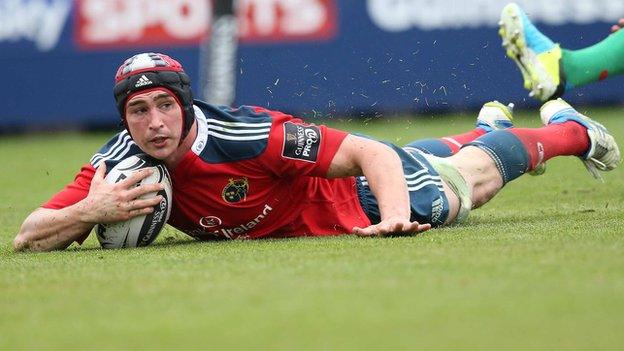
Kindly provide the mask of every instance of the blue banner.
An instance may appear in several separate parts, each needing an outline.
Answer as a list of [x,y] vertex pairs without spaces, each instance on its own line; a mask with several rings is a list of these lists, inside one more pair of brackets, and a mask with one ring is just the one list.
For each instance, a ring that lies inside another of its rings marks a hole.
[[[240,40],[236,65],[236,104],[253,104],[306,116],[333,116],[431,112],[440,110],[473,109],[490,100],[511,101],[522,107],[537,106],[537,102],[528,98],[518,70],[504,54],[497,32],[498,15],[507,1],[485,0],[446,1],[442,0],[241,0],[236,3]],[[0,129],[57,127],[114,126],[118,121],[112,94],[113,76],[124,59],[138,52],[154,51],[167,53],[182,62],[188,74],[195,79],[194,89],[199,97],[200,46],[210,27],[212,6],[209,0],[0,0],[0,62],[3,80],[0,89],[6,103],[0,111]],[[531,1],[518,1],[544,33],[567,48],[576,49],[592,45],[608,36],[610,26],[624,15],[624,3],[620,0],[573,0]],[[613,78],[575,90],[566,97],[574,103],[587,104],[622,103],[624,98],[620,90],[622,78]]]

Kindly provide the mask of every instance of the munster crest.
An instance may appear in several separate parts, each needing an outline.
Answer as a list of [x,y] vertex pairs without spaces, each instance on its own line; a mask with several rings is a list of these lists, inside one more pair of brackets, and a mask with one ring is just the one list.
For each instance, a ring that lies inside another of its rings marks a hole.
[[249,189],[249,184],[248,179],[245,177],[241,179],[236,179],[230,178],[227,184],[224,188],[222,192],[222,196],[223,200],[229,203],[236,203],[245,200]]

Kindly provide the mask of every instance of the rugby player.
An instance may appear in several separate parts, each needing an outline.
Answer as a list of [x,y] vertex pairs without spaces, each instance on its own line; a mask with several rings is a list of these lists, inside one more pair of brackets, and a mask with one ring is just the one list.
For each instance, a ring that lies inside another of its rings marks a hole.
[[499,33],[502,38],[502,44],[505,48],[507,56],[514,60],[523,75],[525,89],[530,91],[529,96],[545,101],[560,97],[567,91],[594,82],[603,80],[611,76],[622,74],[624,70],[624,31],[618,31],[624,24],[624,18],[610,28],[612,33],[599,43],[579,50],[571,50],[565,49],[540,32],[532,23],[524,11],[516,3],[510,3],[502,9]]
[[486,103],[479,114],[476,128],[461,135],[411,142],[403,148],[321,125],[308,124],[288,114],[253,106],[229,107],[211,105],[192,98],[189,78],[177,61],[164,54],[144,53],[131,57],[122,64],[115,77],[114,96],[125,129],[110,139],[81,170],[72,182],[27,217],[14,241],[14,249],[42,251],[67,248],[72,242],[82,243],[97,223],[111,223],[150,213],[161,198],[137,199],[141,195],[161,190],[162,184],[134,186],[150,172],[142,171],[116,184],[105,182],[105,173],[130,154],[145,153],[163,162],[170,172],[173,185],[173,203],[170,225],[199,240],[271,238],[352,234],[364,236],[409,235],[465,220],[470,210],[486,203],[507,183],[536,168],[551,158],[564,155],[579,156],[593,175],[614,169],[620,162],[620,152],[613,138],[602,125],[579,113],[562,100],[551,101],[541,108],[541,118],[546,126],[536,129],[513,128],[510,109],[497,102]]

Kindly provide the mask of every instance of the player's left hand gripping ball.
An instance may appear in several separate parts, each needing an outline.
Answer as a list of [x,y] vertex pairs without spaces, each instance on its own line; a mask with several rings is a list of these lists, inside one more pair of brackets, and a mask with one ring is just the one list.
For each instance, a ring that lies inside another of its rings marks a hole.
[[161,191],[145,194],[139,198],[146,198],[161,195],[163,200],[156,205],[151,213],[135,217],[125,221],[108,224],[97,224],[96,231],[98,240],[103,248],[114,248],[147,246],[155,240],[168,220],[171,212],[172,188],[170,176],[165,166],[145,154],[139,154],[128,158],[116,165],[106,176],[106,181],[110,183],[116,183],[131,176],[136,171],[147,168],[153,168],[154,172],[148,177],[144,179],[137,185],[163,183],[165,188]]

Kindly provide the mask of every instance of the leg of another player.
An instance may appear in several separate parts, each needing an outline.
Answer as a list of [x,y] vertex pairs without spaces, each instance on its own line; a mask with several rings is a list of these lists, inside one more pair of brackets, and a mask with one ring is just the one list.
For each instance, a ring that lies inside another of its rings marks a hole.
[[605,79],[610,76],[614,76],[624,73],[624,31],[617,31],[598,43],[592,46],[578,50],[563,50],[561,60],[563,71],[566,77],[566,90],[579,86]]
[[523,76],[525,88],[531,91],[529,95],[544,101],[553,99],[574,88],[624,73],[624,32],[619,30],[621,21],[611,29],[614,33],[595,45],[578,50],[568,50],[561,47],[538,30],[533,24],[525,12],[516,3],[510,3],[502,10],[499,32],[508,57],[515,61]]

